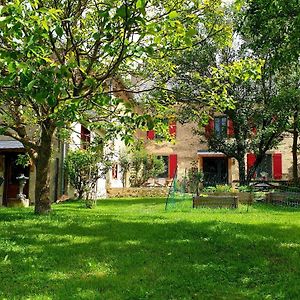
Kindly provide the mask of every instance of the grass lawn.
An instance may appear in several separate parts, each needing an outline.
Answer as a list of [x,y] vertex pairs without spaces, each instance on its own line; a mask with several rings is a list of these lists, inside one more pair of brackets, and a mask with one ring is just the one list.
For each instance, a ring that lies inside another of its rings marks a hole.
[[92,210],[85,209],[82,203],[74,203],[54,205],[54,211],[51,216],[43,217],[34,216],[31,209],[14,209],[0,208],[0,299],[181,299],[300,299],[300,210],[271,207],[266,207],[261,204],[251,207],[248,212],[243,208],[239,210],[212,210],[206,209],[178,211],[164,211],[164,199],[113,199],[99,201],[97,207]]

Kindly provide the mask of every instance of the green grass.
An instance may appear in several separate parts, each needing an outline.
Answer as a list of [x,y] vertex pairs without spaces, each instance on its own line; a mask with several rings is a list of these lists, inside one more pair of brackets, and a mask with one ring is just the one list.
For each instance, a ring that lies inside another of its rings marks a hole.
[[51,216],[43,217],[34,216],[31,209],[0,209],[0,299],[178,299],[300,299],[300,211],[259,205],[251,207],[248,212],[245,208],[234,210],[186,209],[182,211],[164,211],[164,199],[113,199],[99,201],[97,208],[90,210],[85,209],[82,203],[74,203],[54,205],[54,211]]

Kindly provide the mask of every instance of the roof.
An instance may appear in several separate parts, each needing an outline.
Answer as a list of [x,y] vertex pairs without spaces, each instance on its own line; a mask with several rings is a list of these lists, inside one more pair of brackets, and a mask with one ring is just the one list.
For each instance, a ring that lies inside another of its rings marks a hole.
[[22,149],[24,149],[24,147],[22,143],[18,141],[14,140],[7,140],[5,141],[0,141],[0,151],[3,150]]

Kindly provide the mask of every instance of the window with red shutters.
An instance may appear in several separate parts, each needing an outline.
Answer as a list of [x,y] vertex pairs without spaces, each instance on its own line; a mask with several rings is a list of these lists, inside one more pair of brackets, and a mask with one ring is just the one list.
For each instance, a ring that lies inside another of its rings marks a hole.
[[282,154],[280,153],[274,153],[273,156],[273,178],[279,180],[277,179],[282,179]]
[[210,137],[213,133],[217,136],[225,136],[232,137],[234,134],[233,120],[227,118],[227,116],[217,116],[213,118],[215,119],[210,119],[208,125],[205,126],[205,133],[206,137]]
[[[282,154],[280,153],[274,153],[273,155],[269,154],[268,153],[257,168],[255,176],[256,177],[260,179],[266,176],[265,180],[266,179],[272,179],[272,178],[277,180],[282,179]],[[248,154],[247,155],[247,166],[248,172],[253,165],[254,165],[256,158],[254,154],[250,153]]]
[[[159,140],[163,140],[165,137],[161,135],[155,134],[157,133],[153,130],[149,130],[148,132],[147,130],[147,138],[148,140],[152,140],[156,139]],[[176,121],[174,121],[169,123],[169,133],[174,139],[176,136],[177,127],[176,125]],[[168,121],[169,120],[166,120],[166,124]]]
[[169,157],[169,178],[174,178],[176,174],[177,166],[177,154],[171,154]]

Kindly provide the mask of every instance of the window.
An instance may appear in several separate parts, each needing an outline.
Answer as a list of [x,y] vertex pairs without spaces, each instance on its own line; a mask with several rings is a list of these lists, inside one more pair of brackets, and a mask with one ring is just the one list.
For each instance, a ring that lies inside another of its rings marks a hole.
[[168,156],[157,156],[158,159],[162,159],[164,163],[164,171],[156,177],[161,178],[171,178],[171,179],[175,177],[177,169],[177,154],[171,154]]
[[[254,178],[263,179],[269,179],[274,178],[272,179],[278,180],[282,179],[282,154],[280,153],[274,153],[273,155],[271,154],[266,154],[266,156],[262,162],[258,167],[255,174]],[[255,154],[251,153],[247,153],[247,168],[248,170],[254,165],[256,158]]]
[[213,135],[217,137],[221,137],[222,136],[226,138],[230,138],[234,136],[234,126],[233,121],[226,116],[216,116],[218,117],[214,117],[214,119],[210,119],[208,123],[205,127],[205,136],[208,138],[212,137]]
[[271,154],[267,154],[266,156],[258,167],[257,170],[257,178],[268,179],[272,178],[272,156]]
[[227,117],[225,116],[222,116],[218,117],[214,117],[214,132],[216,136],[226,136],[227,134]]
[[[164,122],[166,124],[168,124],[169,128],[169,133],[172,138],[175,138],[176,136],[177,127],[176,125],[176,121],[171,121],[171,122],[166,119]],[[156,130],[151,130],[147,131],[147,139],[150,140],[155,140],[153,139],[159,140],[163,140],[165,137],[161,135],[157,134],[158,133],[154,131]]]
[[156,177],[161,178],[166,178],[168,177],[169,169],[169,157],[167,156],[157,156],[158,159],[162,159],[164,163],[164,171],[160,174]]

